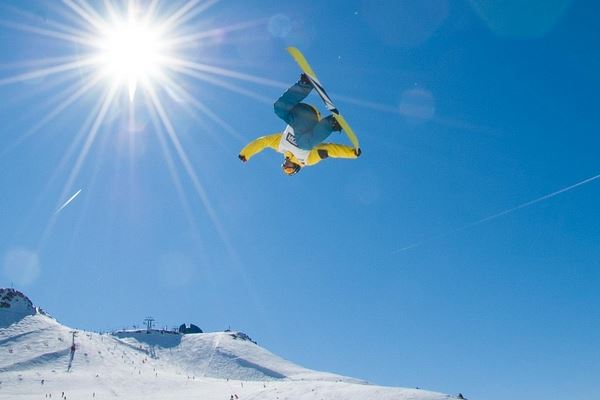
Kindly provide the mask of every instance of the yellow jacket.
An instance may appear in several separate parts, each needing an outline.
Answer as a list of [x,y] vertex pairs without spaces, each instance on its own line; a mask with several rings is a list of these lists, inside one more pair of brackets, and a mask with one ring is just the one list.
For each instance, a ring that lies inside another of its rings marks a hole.
[[[338,158],[344,158],[351,159],[358,158],[354,148],[349,146],[331,143],[321,143],[313,148],[310,152],[305,163],[300,162],[290,151],[285,152],[284,156],[297,164],[303,166],[311,166],[316,164],[322,160],[329,157]],[[278,151],[282,136],[281,132],[276,134],[260,137],[251,142],[241,150],[240,155],[248,160],[253,156],[268,147]]]

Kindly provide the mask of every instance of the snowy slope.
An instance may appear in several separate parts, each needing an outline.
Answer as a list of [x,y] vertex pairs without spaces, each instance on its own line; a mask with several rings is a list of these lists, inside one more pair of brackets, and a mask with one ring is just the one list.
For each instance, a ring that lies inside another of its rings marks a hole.
[[[415,389],[389,388],[366,384],[362,381],[333,374],[309,370],[276,356],[235,332],[224,332],[182,335],[157,331],[120,332],[116,335],[77,331],[62,325],[48,316],[39,313],[28,315],[6,327],[0,329],[0,399],[40,399],[51,393],[53,398],[59,399],[63,391],[68,399],[106,398],[146,399],[230,399],[232,395],[238,395],[239,399],[308,399],[357,400],[368,399],[389,400],[393,399],[436,400],[447,399],[452,396]],[[0,319],[6,310],[0,307]],[[75,347],[71,346],[75,331]]]
[[338,381],[360,383],[366,382],[338,375],[310,370],[299,366],[281,358],[264,349],[248,339],[244,339],[245,335],[237,332],[224,332],[177,335],[152,331],[148,333],[144,330],[135,332],[120,332],[115,334],[134,347],[145,349],[149,354],[178,366],[192,375],[227,379],[250,380],[273,380],[277,379]]

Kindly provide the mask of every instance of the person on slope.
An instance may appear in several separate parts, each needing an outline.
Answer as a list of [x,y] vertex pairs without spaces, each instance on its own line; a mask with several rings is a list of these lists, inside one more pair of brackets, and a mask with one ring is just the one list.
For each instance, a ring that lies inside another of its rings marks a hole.
[[244,163],[256,154],[269,147],[284,155],[284,161],[282,167],[284,173],[291,176],[299,172],[302,167],[314,165],[327,157],[352,159],[360,156],[361,151],[345,145],[322,142],[334,131],[341,131],[341,127],[332,115],[321,119],[319,113],[315,107],[302,102],[308,95],[313,88],[309,79],[305,74],[301,74],[300,80],[286,91],[274,104],[274,111],[287,125],[283,132],[258,138],[247,145],[242,149],[238,157]]

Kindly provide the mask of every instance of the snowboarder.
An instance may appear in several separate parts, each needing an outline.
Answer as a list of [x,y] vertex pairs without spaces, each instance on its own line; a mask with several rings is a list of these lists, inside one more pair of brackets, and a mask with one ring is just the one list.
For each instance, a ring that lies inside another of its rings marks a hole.
[[303,72],[298,82],[291,87],[275,102],[274,107],[275,114],[288,124],[283,132],[258,138],[244,147],[237,157],[243,162],[248,161],[252,156],[269,147],[284,155],[284,161],[282,167],[284,173],[290,176],[299,172],[302,167],[315,165],[322,160],[329,157],[336,158],[347,158],[352,159],[360,156],[361,151],[345,145],[322,142],[334,131],[341,131],[340,125],[332,115],[321,119],[318,110],[314,107],[302,102],[309,94],[313,88],[309,78]]

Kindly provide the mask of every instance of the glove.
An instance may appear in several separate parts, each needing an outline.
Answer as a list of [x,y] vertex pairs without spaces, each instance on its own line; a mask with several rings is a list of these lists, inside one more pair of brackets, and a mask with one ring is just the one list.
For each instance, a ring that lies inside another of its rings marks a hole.
[[359,148],[357,149],[355,149],[354,152],[357,157],[361,157],[360,156],[362,153],[361,149]]
[[239,153],[238,157],[243,163],[247,162],[247,159],[244,155],[240,154]]

